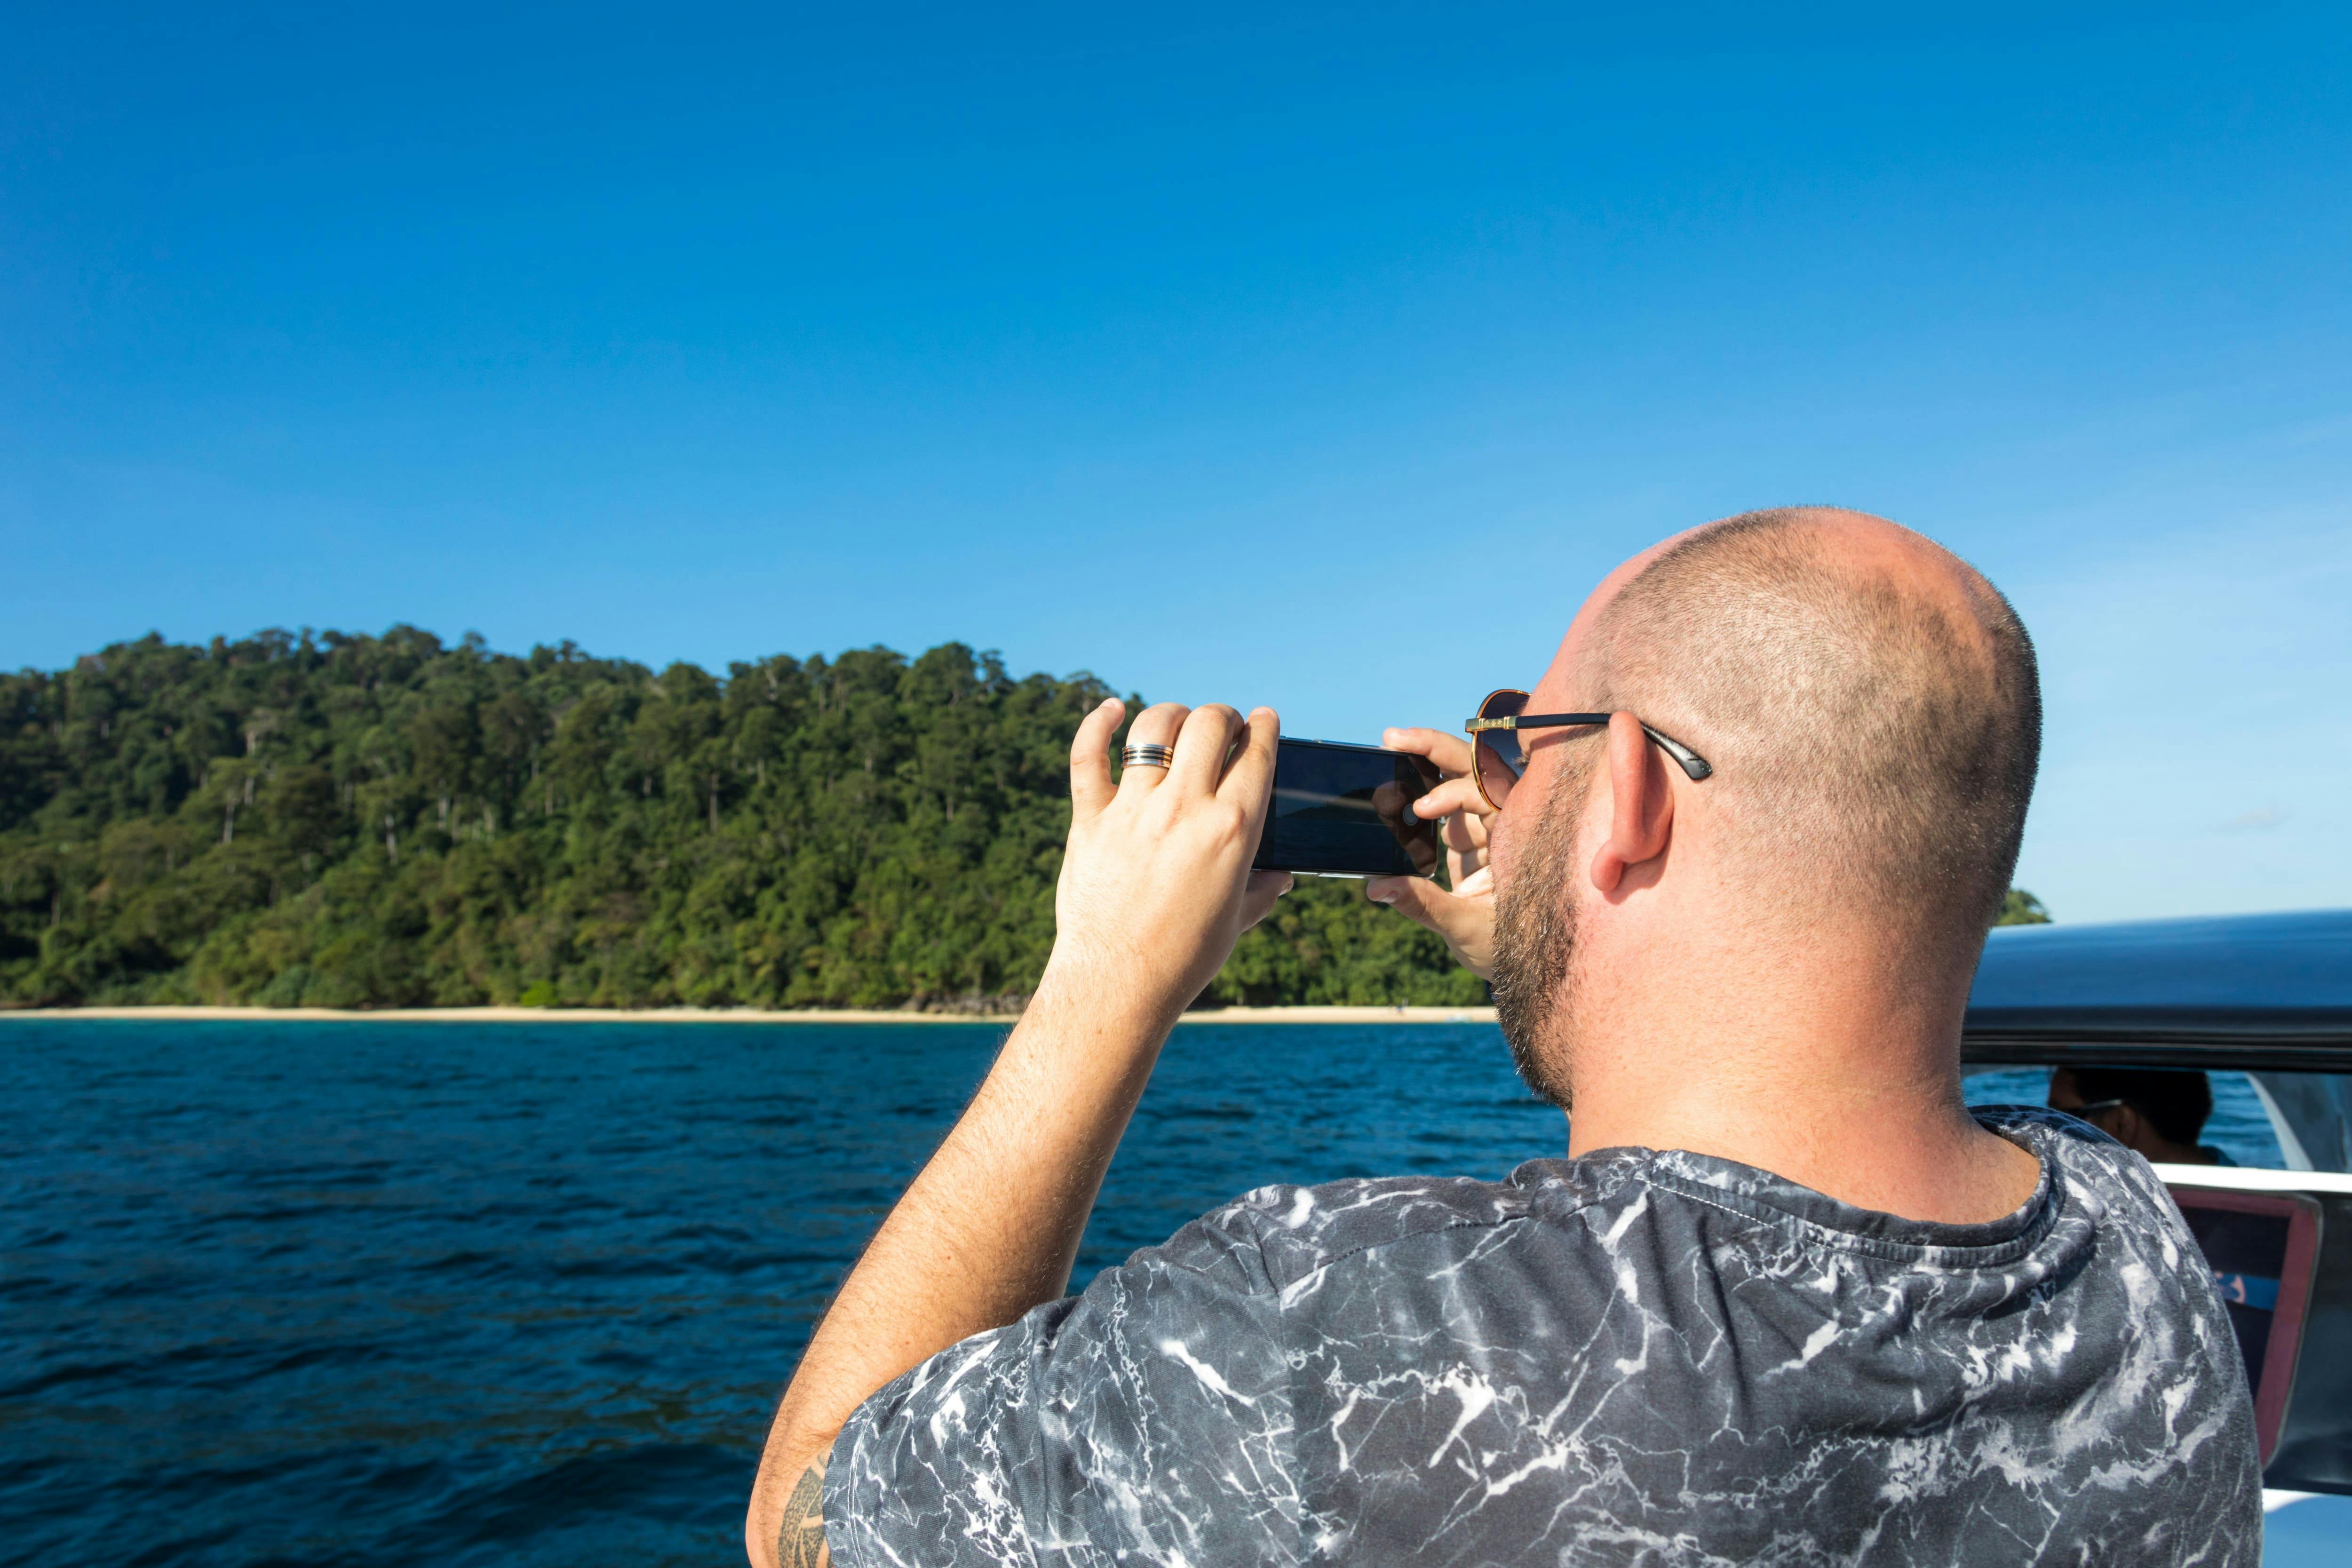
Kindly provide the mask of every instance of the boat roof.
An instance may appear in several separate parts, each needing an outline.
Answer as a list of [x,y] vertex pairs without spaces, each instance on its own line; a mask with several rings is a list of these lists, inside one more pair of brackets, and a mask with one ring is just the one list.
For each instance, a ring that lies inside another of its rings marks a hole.
[[2352,909],[2068,926],[2005,927],[1991,931],[1971,991],[1964,1027],[1964,1058],[1979,1062],[2102,1063],[2330,1072],[2352,1072]]

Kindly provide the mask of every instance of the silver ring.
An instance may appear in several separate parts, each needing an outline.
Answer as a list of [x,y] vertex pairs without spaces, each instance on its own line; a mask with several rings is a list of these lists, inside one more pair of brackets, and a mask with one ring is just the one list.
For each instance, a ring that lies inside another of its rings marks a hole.
[[1121,749],[1120,760],[1123,767],[1147,766],[1167,768],[1172,765],[1173,747],[1167,745],[1145,744],[1139,745],[1131,744]]

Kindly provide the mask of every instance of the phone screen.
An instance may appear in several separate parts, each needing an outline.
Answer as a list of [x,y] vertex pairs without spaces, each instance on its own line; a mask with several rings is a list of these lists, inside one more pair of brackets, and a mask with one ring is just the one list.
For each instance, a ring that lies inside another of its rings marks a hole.
[[1352,876],[1433,874],[1439,862],[1438,823],[1414,817],[1405,807],[1441,781],[1438,770],[1423,756],[1365,746],[1284,739],[1278,744],[1273,800],[1255,865],[1257,868]]

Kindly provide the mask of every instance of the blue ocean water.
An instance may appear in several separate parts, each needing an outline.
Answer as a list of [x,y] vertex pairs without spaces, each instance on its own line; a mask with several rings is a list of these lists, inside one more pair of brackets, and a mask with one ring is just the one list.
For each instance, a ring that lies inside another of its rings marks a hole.
[[[740,1563],[740,1515],[769,1409],[831,1289],[980,1079],[1003,1032],[991,1026],[256,1024],[0,1020],[0,1561],[48,1564]],[[1180,1029],[1111,1174],[1079,1264],[1085,1277],[1253,1184],[1399,1171],[1500,1172],[1564,1146],[1560,1118],[1526,1095],[1489,1028],[1201,1026]]]
[[[981,1077],[1003,1033],[993,1026],[520,1025],[0,1019],[0,1562],[49,1564],[724,1564],[740,1563],[740,1516],[769,1408],[832,1287]],[[1490,1026],[1200,1025],[1179,1030],[1111,1173],[1080,1258],[1080,1280],[1251,1185],[1412,1171],[1494,1175],[1564,1147],[1562,1119],[1526,1093]]]

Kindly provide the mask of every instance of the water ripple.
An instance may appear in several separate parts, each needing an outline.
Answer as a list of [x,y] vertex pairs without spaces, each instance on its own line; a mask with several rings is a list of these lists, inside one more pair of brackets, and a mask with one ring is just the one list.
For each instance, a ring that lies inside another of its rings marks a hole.
[[[1003,1035],[992,1026],[219,1024],[0,1019],[0,1562],[52,1564],[129,1563],[244,1568],[376,1564],[727,1564],[740,1563],[740,1515],[769,1408],[831,1290],[983,1072]],[[1491,1027],[1213,1026],[1179,1030],[1114,1167],[1079,1257],[1080,1280],[1216,1204],[1262,1183],[1421,1171],[1492,1175],[1564,1145],[1560,1117],[1526,1095]]]

